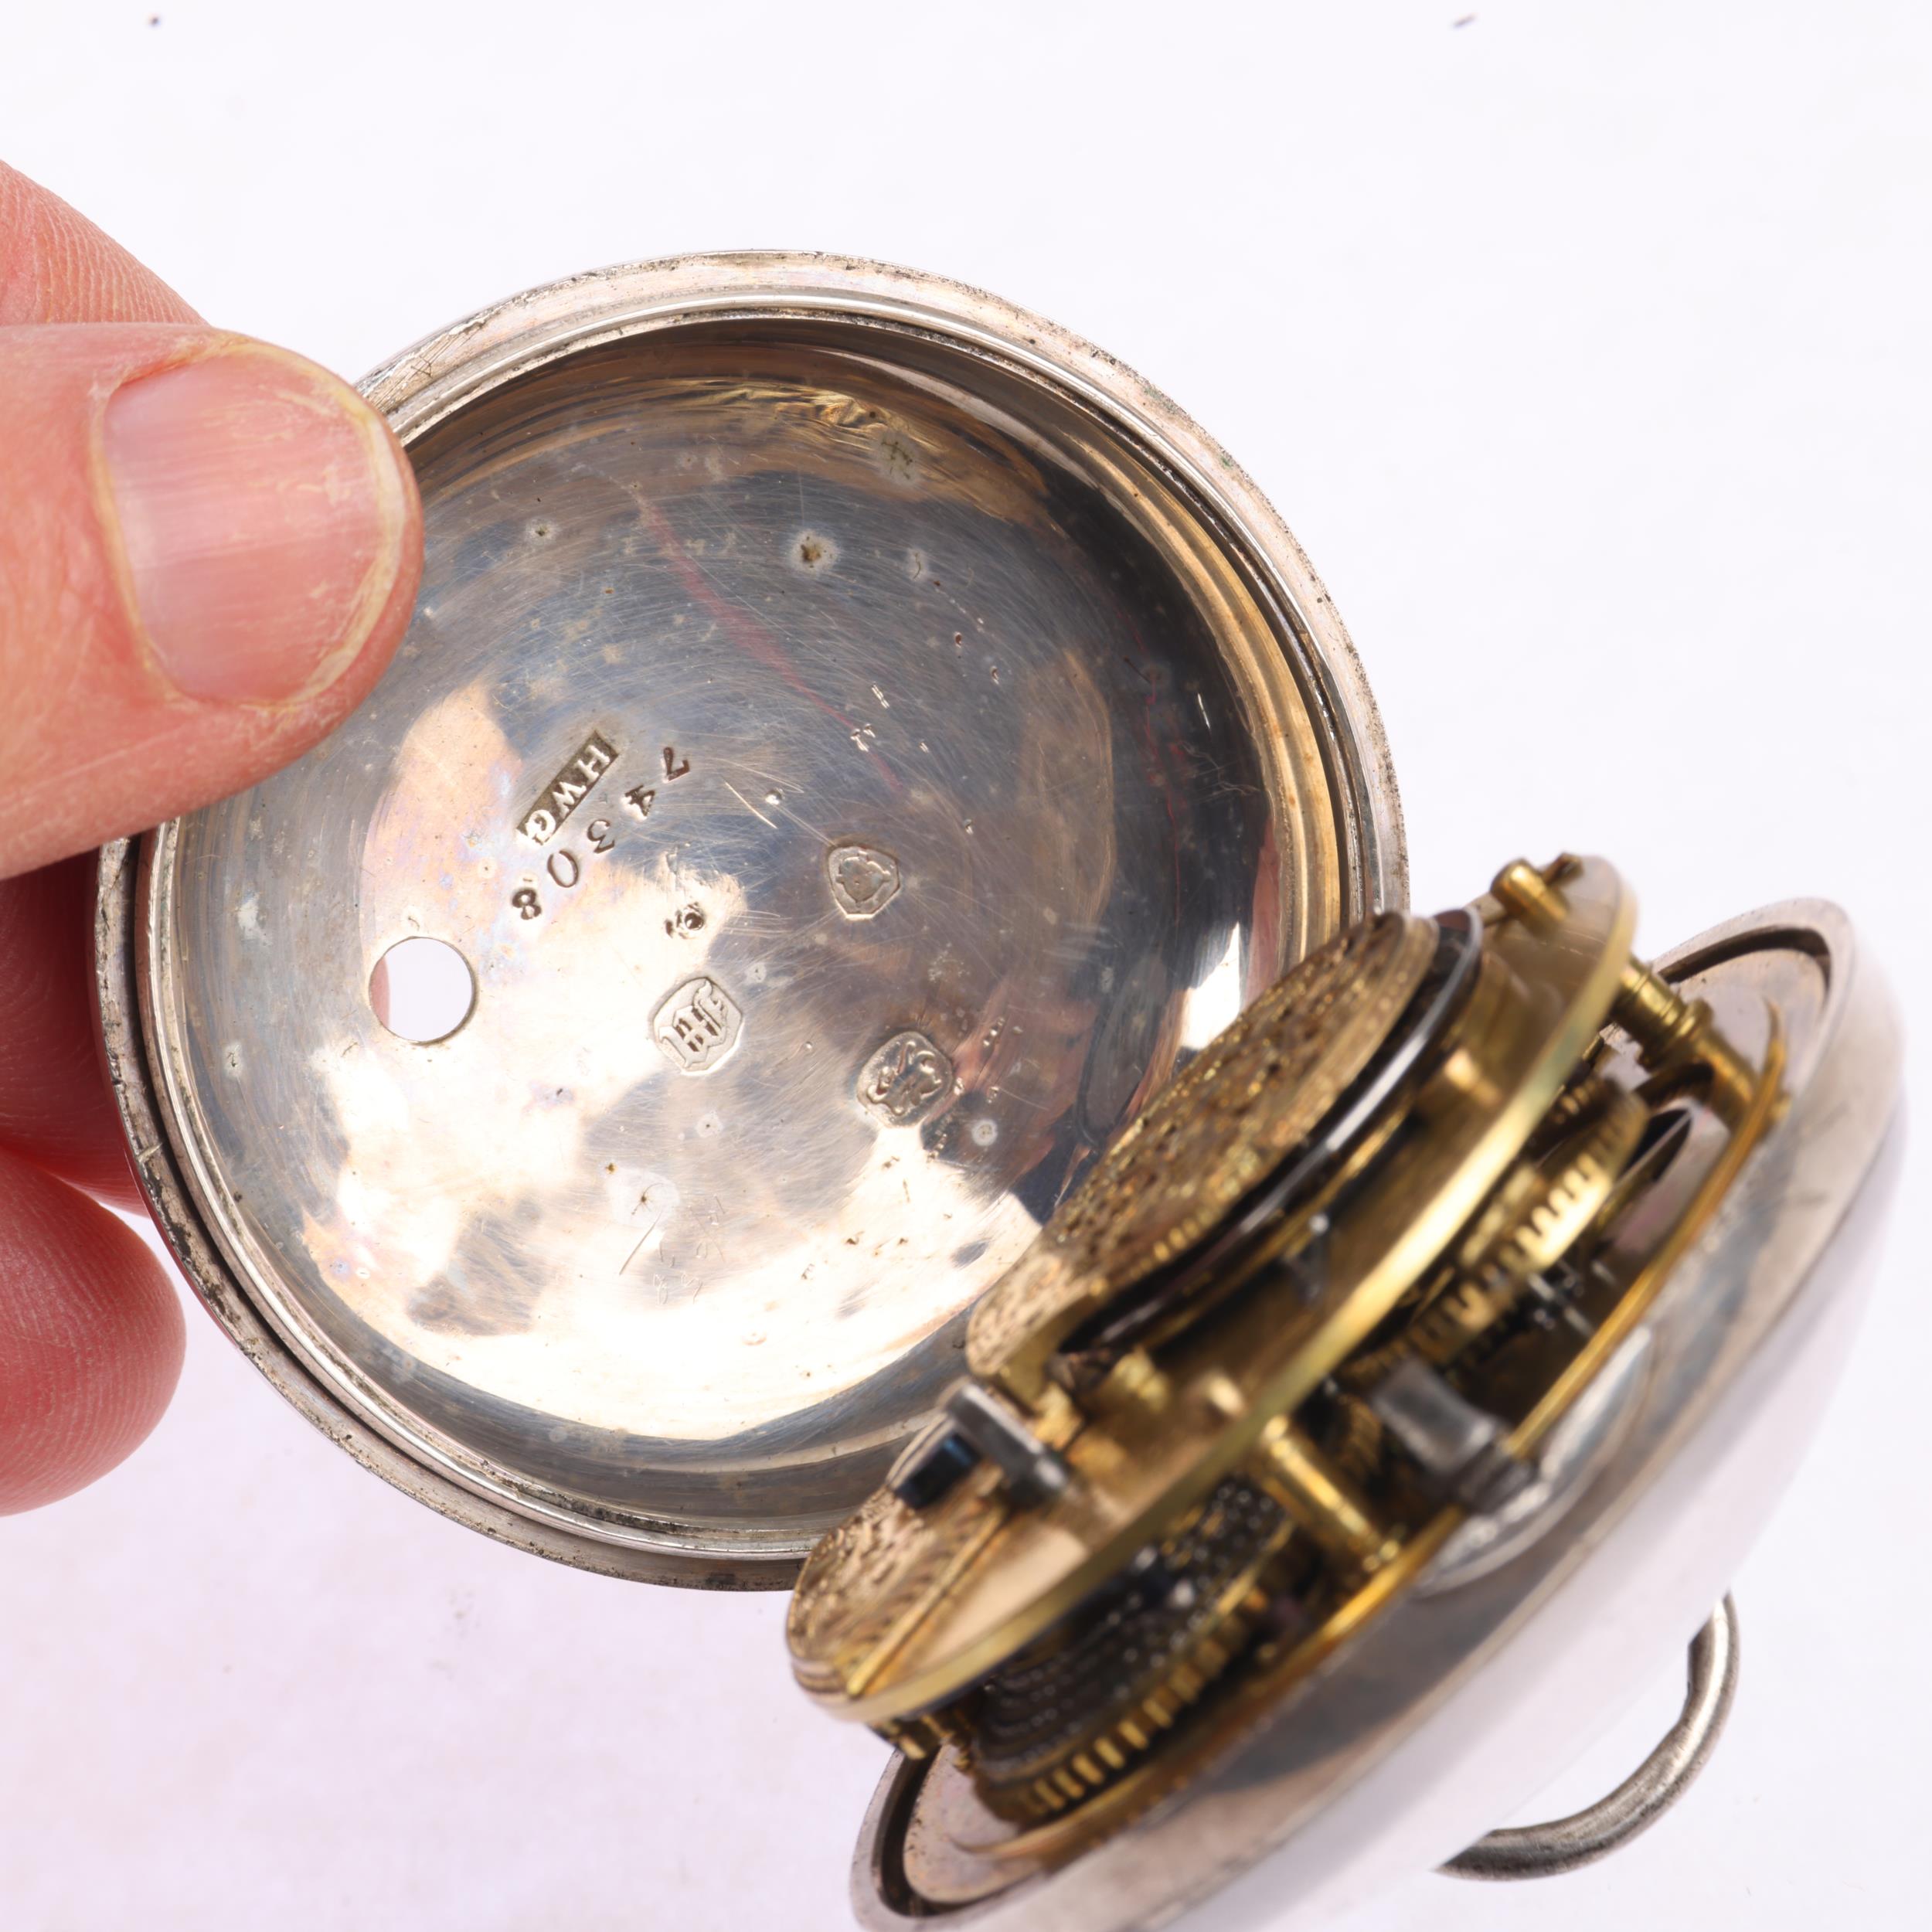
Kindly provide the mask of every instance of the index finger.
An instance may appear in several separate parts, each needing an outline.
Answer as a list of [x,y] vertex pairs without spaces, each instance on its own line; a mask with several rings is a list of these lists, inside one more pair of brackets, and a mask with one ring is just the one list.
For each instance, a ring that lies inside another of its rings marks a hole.
[[139,321],[198,322],[201,318],[173,290],[64,201],[0,161],[0,326],[39,323]]

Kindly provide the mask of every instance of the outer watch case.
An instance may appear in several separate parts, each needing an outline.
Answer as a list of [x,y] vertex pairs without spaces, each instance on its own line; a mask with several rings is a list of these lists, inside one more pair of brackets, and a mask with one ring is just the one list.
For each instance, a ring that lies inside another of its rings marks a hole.
[[[959,1372],[968,1317],[1111,1138],[1250,1002],[1322,942],[1406,896],[1400,815],[1379,723],[1346,634],[1298,547],[1234,462],[1158,392],[1065,332],[958,284],[842,258],[741,254],[622,267],[531,291],[425,341],[364,385],[412,454],[423,494],[428,567],[411,632],[377,692],[324,747],[261,786],[103,855],[97,961],[107,1058],[145,1189],[185,1273],[232,1337],[297,1406],[369,1468],[451,1516],[542,1555],[619,1575],[713,1587],[786,1587],[813,1543],[858,1509]],[[1318,1915],[1382,1876],[1446,1858],[1537,1786],[1709,1606],[1787,1470],[1848,1325],[1886,1173],[1896,1061],[1891,1009],[1840,914],[1808,903],[1732,922],[1664,961],[1669,978],[1777,980],[1794,1009],[1786,1114],[1657,1302],[1556,1526],[1507,1560],[1405,1592],[1223,1760],[1097,1849],[948,1913],[1001,1926],[1129,1927],[1213,1899],[1217,1924]],[[862,1835],[855,1900],[876,1926],[936,1910],[906,1881],[914,1766],[889,1776]]]

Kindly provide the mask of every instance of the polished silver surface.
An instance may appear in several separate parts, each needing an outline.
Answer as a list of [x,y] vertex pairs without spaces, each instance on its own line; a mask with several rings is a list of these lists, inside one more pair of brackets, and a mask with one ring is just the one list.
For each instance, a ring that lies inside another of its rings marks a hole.
[[670,1580],[773,1584],[879,1480],[900,1442],[955,1375],[964,1315],[1141,1100],[1309,947],[1403,890],[1400,824],[1378,725],[1346,641],[1298,550],[1239,471],[1172,405],[1097,351],[985,295],[900,271],[809,257],[720,257],[617,270],[522,296],[411,351],[368,386],[409,444],[424,496],[428,566],[412,629],[379,689],[324,747],[264,784],[107,855],[101,913],[102,1006],[111,1065],[151,1199],[209,1304],[287,1394],[364,1460],[451,1514],[556,1556]]
[[1556,1876],[1587,1867],[1617,1851],[1648,1831],[1685,1794],[1701,1774],[1722,1736],[1734,1702],[1741,1656],[1736,1604],[1728,1594],[1689,1646],[1685,1706],[1663,1739],[1634,1771],[1602,1799],[1558,1820],[1492,1831],[1440,1868],[1447,1875],[1475,1880],[1513,1882]]
[[[1807,900],[1733,920],[1659,962],[1679,986],[1711,1002],[1727,1037],[1761,1051],[1774,1001],[1787,1029],[1788,1111],[1743,1167],[1708,1228],[1665,1283],[1618,1370],[1613,1396],[1544,1488],[1541,1525],[1519,1522],[1482,1550],[1445,1549],[1443,1568],[1387,1606],[1187,1788],[1102,1845],[1058,1867],[989,1853],[971,1902],[944,1908],[917,1893],[908,1872],[934,1865],[920,1839],[958,1848],[973,1818],[944,1754],[923,1765],[901,1760],[878,1787],[854,1862],[854,1908],[871,1932],[896,1932],[942,1917],[978,1932],[1128,1932],[1181,1918],[1217,1932],[1303,1932],[1359,1905],[1391,1882],[1440,1866],[1532,1798],[1628,1700],[1718,1597],[1798,1460],[1849,1344],[1898,1168],[1899,1033],[1890,995],[1836,908]],[[957,1896],[974,1889],[952,1855]]]

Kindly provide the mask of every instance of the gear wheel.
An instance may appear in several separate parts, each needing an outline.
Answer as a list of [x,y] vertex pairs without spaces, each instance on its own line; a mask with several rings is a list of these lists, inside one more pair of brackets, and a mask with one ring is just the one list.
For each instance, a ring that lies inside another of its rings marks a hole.
[[975,1762],[994,1808],[1021,1821],[1039,1821],[1063,1811],[1121,1776],[1200,1698],[1247,1646],[1271,1599],[1264,1579],[1287,1542],[1292,1526],[1281,1507],[1244,1477],[1224,1478],[1185,1526],[1147,1553],[1123,1579],[1066,1627],[985,1683],[977,1693],[971,1727]]
[[1595,1094],[1573,1099],[1570,1130],[1538,1159],[1522,1164],[1504,1182],[1466,1238],[1445,1286],[1424,1306],[1403,1338],[1404,1351],[1439,1369],[1447,1368],[1518,1305],[1526,1290],[1565,1257],[1597,1219],[1643,1135],[1650,1111],[1641,1097],[1622,1088],[1601,1083]]
[[1352,1474],[1361,1475],[1379,1461],[1383,1431],[1362,1398],[1404,1361],[1417,1358],[1440,1369],[1451,1366],[1518,1305],[1526,1289],[1566,1256],[1612,1202],[1617,1183],[1641,1142],[1651,1111],[1641,1097],[1590,1075],[1565,1090],[1535,1151],[1507,1176],[1468,1231],[1451,1266],[1413,1305],[1399,1331],[1338,1369],[1335,1379],[1340,1436],[1335,1449]]

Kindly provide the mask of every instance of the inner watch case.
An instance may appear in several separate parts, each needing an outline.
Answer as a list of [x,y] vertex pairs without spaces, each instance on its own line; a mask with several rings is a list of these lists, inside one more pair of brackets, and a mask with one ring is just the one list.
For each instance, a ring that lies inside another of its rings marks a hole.
[[[1172,403],[1097,349],[979,291],[844,257],[745,253],[617,268],[517,296],[406,352],[364,384],[411,454],[423,498],[427,567],[410,633],[376,692],[316,751],[253,788],[102,855],[97,983],[109,1069],[150,1204],[201,1298],[282,1393],[367,1467],[453,1518],[541,1555],[642,1581],[790,1588],[794,1665],[805,1692],[896,1746],[854,1868],[860,1919],[1118,1932],[1199,1906],[1214,1925],[1310,1923],[1401,1872],[1451,1859],[1547,1779],[1709,1611],[1790,1468],[1843,1349],[1895,1161],[1896,1022],[1842,914],[1807,901],[1740,918],[1646,965],[1629,889],[1599,859],[1509,864],[1464,909],[1413,917],[1389,753],[1354,651],[1304,556],[1242,471]],[[1695,1774],[1729,1703],[1736,1631],[1726,1612],[1700,1638],[1684,1723],[1603,1815],[1482,1842],[1455,1869],[1489,1876],[1562,1869],[1629,1837]]]

